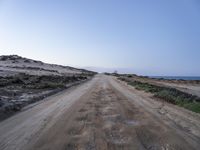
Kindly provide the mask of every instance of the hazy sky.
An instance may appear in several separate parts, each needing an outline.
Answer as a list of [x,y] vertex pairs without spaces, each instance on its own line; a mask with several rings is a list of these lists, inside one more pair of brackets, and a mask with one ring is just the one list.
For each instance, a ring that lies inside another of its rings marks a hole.
[[117,68],[124,71],[148,75],[200,75],[200,0],[0,0],[0,55],[7,54],[15,54],[47,62],[82,67],[96,67],[99,69],[108,70],[105,68]]

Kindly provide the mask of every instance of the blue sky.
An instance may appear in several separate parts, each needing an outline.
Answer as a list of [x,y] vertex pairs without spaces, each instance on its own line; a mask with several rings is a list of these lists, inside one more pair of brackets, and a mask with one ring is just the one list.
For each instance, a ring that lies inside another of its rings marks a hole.
[[42,0],[0,0],[0,55],[7,54],[15,54],[47,62],[73,66],[78,67],[91,67],[102,71],[113,70],[115,69],[124,72],[135,73],[147,75],[179,75],[200,76],[200,0],[194,0],[122,0]]

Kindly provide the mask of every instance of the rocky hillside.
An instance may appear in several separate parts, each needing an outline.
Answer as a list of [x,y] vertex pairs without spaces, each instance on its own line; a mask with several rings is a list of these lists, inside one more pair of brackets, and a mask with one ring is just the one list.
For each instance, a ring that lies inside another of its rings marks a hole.
[[87,70],[74,68],[73,67],[58,65],[45,63],[43,62],[30,59],[21,57],[22,56],[14,55],[2,55],[4,56],[0,56],[0,76],[7,76],[16,74],[21,73],[23,73],[31,75],[47,75],[70,76],[76,74],[92,74],[95,73]]
[[94,72],[82,69],[78,69],[71,67],[52,64],[43,63],[43,62],[25,58],[15,55],[10,55],[8,56],[0,56],[0,120],[4,119],[18,111],[22,110],[21,109],[29,104],[36,102],[43,99],[48,96],[67,88],[72,86],[83,82],[91,78],[96,73]]

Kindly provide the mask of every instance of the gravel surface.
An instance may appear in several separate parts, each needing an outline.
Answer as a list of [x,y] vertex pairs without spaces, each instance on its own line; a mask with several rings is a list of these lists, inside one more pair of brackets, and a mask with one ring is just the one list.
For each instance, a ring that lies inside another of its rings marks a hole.
[[143,150],[188,150],[199,149],[200,145],[200,118],[199,114],[193,113],[179,107],[154,100],[149,94],[136,90],[123,82],[119,81],[114,77],[102,75],[96,75],[92,80],[49,97],[43,101],[7,119],[0,123],[0,150],[7,150],[53,150],[57,149],[62,150],[72,150],[76,149],[85,150],[108,150],[121,149],[132,150],[136,149]]

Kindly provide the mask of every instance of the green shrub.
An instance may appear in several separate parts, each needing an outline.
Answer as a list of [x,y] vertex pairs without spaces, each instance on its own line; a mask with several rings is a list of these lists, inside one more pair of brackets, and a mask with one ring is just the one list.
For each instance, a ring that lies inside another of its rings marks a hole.
[[200,113],[200,103],[196,102],[191,102],[193,103],[186,103],[181,106],[183,107],[197,113]]
[[164,90],[160,91],[154,94],[154,96],[165,100],[165,101],[175,104],[176,100],[176,98],[167,90]]
[[150,85],[152,84],[137,82],[139,81],[135,81],[133,82],[132,82],[127,83],[133,86],[137,89],[140,90],[145,90],[143,91],[154,93],[159,91],[159,88],[156,86]]

